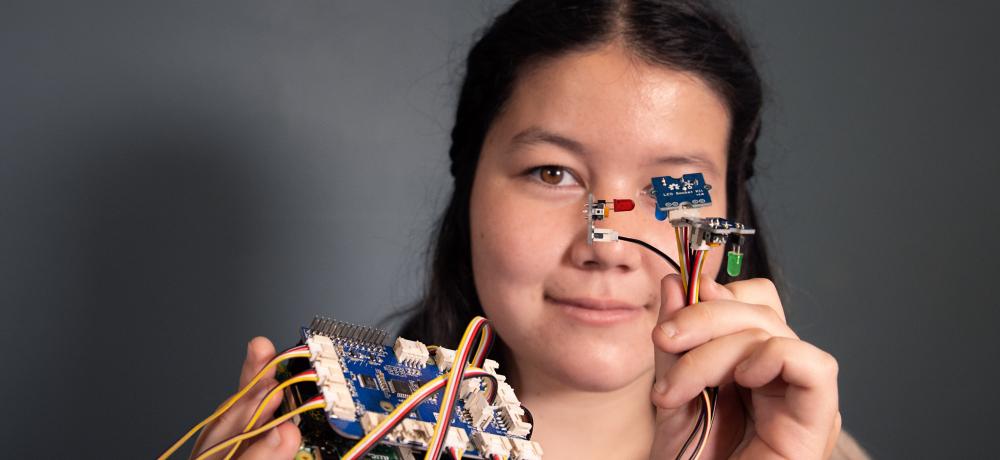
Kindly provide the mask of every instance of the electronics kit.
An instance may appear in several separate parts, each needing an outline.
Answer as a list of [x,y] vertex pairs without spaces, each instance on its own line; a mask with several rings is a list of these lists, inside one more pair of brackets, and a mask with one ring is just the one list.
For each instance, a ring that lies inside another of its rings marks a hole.
[[[302,444],[294,460],[357,459],[409,460],[421,456],[426,460],[439,460],[442,454],[452,459],[541,460],[543,447],[530,439],[534,421],[499,370],[499,363],[486,358],[495,337],[487,319],[477,316],[469,324],[455,350],[398,337],[389,346],[386,331],[318,317],[301,330],[301,344],[277,355],[241,389],[158,457],[166,460],[195,434],[231,408],[273,368],[279,383],[266,394],[241,434],[209,447],[195,458],[201,460],[225,452],[225,460],[233,457],[242,443],[291,419],[302,431]],[[677,262],[655,247],[639,239],[624,236],[611,229],[595,227],[615,213],[633,211],[636,203],[628,199],[598,200],[589,194],[585,209],[588,243],[631,242],[655,252],[681,274],[689,305],[697,302],[701,271],[710,249],[728,245],[726,269],[729,276],[739,276],[742,267],[744,239],[756,231],[722,217],[701,218],[699,209],[711,205],[710,187],[700,172],[676,178],[665,176],[652,178],[650,193],[656,202],[654,217],[673,226],[679,254]],[[699,458],[713,425],[718,388],[707,388],[702,392],[700,414],[690,435],[676,458]],[[280,397],[282,405],[271,421],[257,426],[268,402]]]

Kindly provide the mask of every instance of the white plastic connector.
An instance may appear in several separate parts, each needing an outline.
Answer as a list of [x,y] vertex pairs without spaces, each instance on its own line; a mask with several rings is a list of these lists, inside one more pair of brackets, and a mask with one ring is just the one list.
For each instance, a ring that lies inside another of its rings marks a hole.
[[326,403],[325,409],[328,414],[339,419],[352,421],[357,420],[356,407],[352,396],[346,385],[338,384],[330,384],[319,387]]
[[516,436],[527,436],[531,431],[532,425],[524,419],[525,411],[520,405],[508,405],[499,408],[500,413],[509,434]]
[[612,242],[619,241],[619,234],[615,231],[610,229],[600,228],[594,228],[592,238],[594,242]]
[[483,364],[482,369],[491,374],[497,375],[497,371],[499,367],[499,363],[497,361],[490,359],[486,359]]
[[464,451],[467,450],[469,442],[469,437],[465,430],[460,428],[452,427],[449,430],[443,445],[444,449],[456,449],[460,451]]
[[398,337],[393,347],[397,360],[402,364],[421,368],[425,367],[430,357],[429,351],[423,343]]
[[446,372],[452,367],[455,357],[455,351],[447,348],[439,347],[435,350],[434,360],[441,372]]
[[472,442],[479,452],[481,456],[486,457],[494,455],[498,455],[502,457],[507,457],[511,451],[512,443],[508,438],[492,434],[479,431],[472,432]]
[[426,447],[428,439],[433,435],[433,426],[430,426],[429,432],[426,426],[429,423],[407,418],[401,422],[398,428],[399,432],[399,438],[400,442],[417,444]]
[[668,220],[671,224],[676,226],[679,223],[683,223],[686,221],[695,221],[701,218],[701,213],[699,209],[685,206],[674,209],[668,210]]
[[459,393],[459,397],[463,400],[467,400],[469,396],[475,393],[480,391],[482,387],[480,378],[470,378],[463,380],[460,384]]
[[317,384],[321,386],[328,384],[335,384],[346,385],[346,380],[343,369],[337,359],[327,359],[322,357],[313,362],[313,367],[317,374],[318,380]]
[[483,392],[479,391],[471,394],[465,404],[465,409],[468,411],[471,418],[471,425],[477,428],[482,429],[486,427],[493,418],[494,409],[487,400]]
[[339,360],[339,353],[335,345],[329,337],[316,334],[318,335],[313,335],[306,339],[306,344],[310,353],[310,362],[320,358]]
[[494,402],[495,406],[505,406],[509,405],[520,406],[521,404],[510,384],[509,384],[504,381],[499,381],[498,384],[497,393]]
[[366,434],[370,432],[385,418],[385,414],[367,411],[360,418],[360,422]]
[[543,452],[540,444],[536,442],[517,438],[511,438],[512,444],[511,460],[541,460],[542,458]]

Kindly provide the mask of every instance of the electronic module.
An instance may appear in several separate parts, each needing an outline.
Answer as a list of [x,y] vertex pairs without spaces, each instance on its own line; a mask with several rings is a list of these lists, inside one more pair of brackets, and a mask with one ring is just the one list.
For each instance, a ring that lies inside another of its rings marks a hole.
[[[304,438],[299,459],[316,459],[339,458],[424,385],[447,374],[454,364],[456,351],[398,337],[392,346],[383,343],[387,334],[380,330],[317,317],[309,326],[302,329],[302,338],[309,351],[308,362],[289,362],[279,368],[279,375],[285,379],[312,368],[318,376],[316,388],[294,387],[286,390],[285,403],[288,408],[297,407],[319,392],[327,403],[323,411],[305,413],[299,423]],[[482,368],[495,382],[495,394],[491,402],[485,377],[463,380],[444,443],[445,449],[454,449],[465,458],[503,458],[533,460],[542,459],[542,447],[529,439],[532,428],[530,413],[523,407],[495,361],[486,359]],[[419,403],[364,458],[408,459],[420,456],[426,450],[441,407],[440,395],[433,394]]]
[[[487,358],[495,337],[487,319],[477,316],[470,321],[455,350],[398,337],[391,346],[385,343],[387,334],[381,330],[318,317],[301,330],[302,343],[274,356],[236,393],[160,455],[157,460],[166,460],[202,429],[210,425],[241,401],[271,371],[278,382],[256,404],[256,408],[241,432],[200,451],[194,460],[206,460],[226,451],[225,460],[232,459],[244,441],[260,435],[289,420],[298,425],[303,439],[294,460],[360,459],[381,460],[441,459],[541,460],[543,452],[539,443],[530,440],[533,424],[531,413],[522,405],[505,376],[497,372],[500,364]],[[280,400],[281,406],[271,421],[262,422],[267,407]]]

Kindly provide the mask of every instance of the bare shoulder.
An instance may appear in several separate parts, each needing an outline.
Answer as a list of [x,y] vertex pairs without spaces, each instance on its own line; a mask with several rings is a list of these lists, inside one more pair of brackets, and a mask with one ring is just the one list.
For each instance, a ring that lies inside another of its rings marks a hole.
[[871,457],[858,443],[855,438],[845,431],[841,431],[835,447],[831,456],[831,460],[869,460]]

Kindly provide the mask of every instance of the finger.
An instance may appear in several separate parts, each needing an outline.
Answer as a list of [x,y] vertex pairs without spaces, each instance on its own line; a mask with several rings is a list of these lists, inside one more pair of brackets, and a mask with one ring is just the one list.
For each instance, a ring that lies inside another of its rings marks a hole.
[[[248,344],[246,357],[242,367],[239,387],[243,388],[276,354],[275,348],[271,341],[264,337],[254,337]],[[274,373],[271,371],[265,376],[273,377]]]
[[737,281],[723,285],[706,275],[702,275],[699,292],[699,296],[702,301],[719,300],[736,300],[746,303],[771,306],[784,322],[786,319],[780,297],[773,282],[765,278],[758,278]]
[[[681,309],[686,305],[686,297],[680,276],[677,274],[670,274],[661,279],[660,300],[660,306],[658,323],[668,320],[671,316]],[[663,352],[661,348],[654,347],[655,375],[660,375],[668,369],[676,359],[676,356]],[[663,340],[657,336],[663,334],[655,327],[652,333],[654,343],[658,340]]]
[[671,353],[680,353],[699,346],[714,339],[749,329],[761,329],[774,336],[797,338],[794,332],[771,306],[765,305],[757,305],[728,300],[703,301],[685,308],[673,315],[671,319],[660,324],[658,328],[658,333],[654,333],[654,343],[659,349]]
[[298,428],[293,424],[289,422],[285,422],[270,430],[258,440],[250,445],[243,454],[239,456],[239,460],[267,460],[283,458],[293,458],[298,450],[301,440],[301,436]]
[[838,365],[836,359],[826,352],[808,343],[798,340],[776,337],[771,337],[735,368],[734,379],[739,385],[752,389],[762,389],[765,394],[771,396],[782,396],[770,390],[781,388],[776,384],[779,380],[787,384],[787,388],[783,390],[791,414],[804,425],[813,426],[831,423],[838,406],[838,394],[837,383]]
[[737,364],[747,359],[755,349],[771,337],[768,333],[760,329],[749,329],[713,340],[684,354],[659,378],[654,386],[653,403],[664,409],[673,409],[682,406],[698,395],[707,387],[715,387],[733,381],[733,370]]
[[661,279],[660,293],[661,297],[658,323],[668,319],[686,306],[686,296],[681,278],[679,274],[670,274]]

